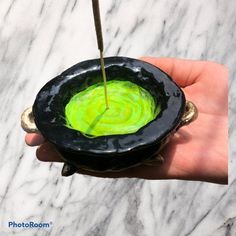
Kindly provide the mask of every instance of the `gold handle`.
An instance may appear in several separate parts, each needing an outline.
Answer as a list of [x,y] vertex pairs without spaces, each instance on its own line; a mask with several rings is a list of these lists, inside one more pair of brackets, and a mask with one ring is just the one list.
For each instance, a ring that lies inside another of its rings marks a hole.
[[39,130],[38,130],[34,121],[34,117],[32,111],[32,107],[28,107],[30,108],[25,109],[21,116],[21,126],[25,132],[26,131],[28,133],[39,133]]
[[179,128],[185,125],[187,125],[191,123],[192,122],[197,119],[198,115],[198,110],[194,103],[190,102],[191,101],[186,101],[185,110],[185,112],[181,119],[181,122]]

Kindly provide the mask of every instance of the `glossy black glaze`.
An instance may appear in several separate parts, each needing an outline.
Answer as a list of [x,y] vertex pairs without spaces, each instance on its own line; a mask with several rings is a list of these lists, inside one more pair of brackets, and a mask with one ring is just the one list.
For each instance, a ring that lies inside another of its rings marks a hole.
[[168,75],[156,67],[148,63],[134,59],[122,57],[105,58],[105,63],[107,80],[119,79],[120,80],[128,80],[141,86],[149,91],[154,98],[156,104],[161,103],[162,110],[155,120],[149,123],[134,134],[102,136],[93,138],[86,137],[78,131],[66,127],[64,110],[65,106],[73,95],[93,84],[102,81],[99,59],[91,60],[78,63],[47,83],[39,92],[33,106],[33,113],[36,125],[40,131],[49,141],[55,145],[65,160],[74,165],[79,166],[83,166],[93,170],[102,171],[123,169],[137,164],[147,159],[157,151],[160,145],[171,132],[175,131],[179,124],[185,108],[185,97],[182,91]]

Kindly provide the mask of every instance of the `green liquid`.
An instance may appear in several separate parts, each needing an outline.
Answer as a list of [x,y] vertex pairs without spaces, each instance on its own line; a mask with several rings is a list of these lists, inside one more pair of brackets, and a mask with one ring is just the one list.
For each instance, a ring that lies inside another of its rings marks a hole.
[[160,106],[156,107],[154,100],[150,93],[141,87],[129,81],[112,80],[107,82],[109,109],[106,109],[106,106],[104,96],[104,87],[102,82],[91,86],[73,96],[65,107],[65,114],[67,123],[67,127],[81,132],[86,135],[95,136],[99,136],[121,134],[127,134],[134,133],[151,121],[156,118],[156,117],[160,111]]

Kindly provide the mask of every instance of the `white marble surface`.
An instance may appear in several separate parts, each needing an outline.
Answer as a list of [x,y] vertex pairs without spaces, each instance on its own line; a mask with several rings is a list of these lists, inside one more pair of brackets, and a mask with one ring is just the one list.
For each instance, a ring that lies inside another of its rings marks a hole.
[[[149,181],[134,179],[101,179],[79,175],[66,178],[60,177],[61,164],[40,163],[35,157],[35,148],[27,147],[24,143],[24,133],[20,127],[20,115],[24,108],[32,105],[36,94],[43,84],[68,67],[82,60],[97,57],[96,42],[90,0],[36,0],[0,0],[0,105],[0,223],[0,235],[36,236],[52,235],[107,236],[175,236],[236,235],[236,179],[235,170],[236,166],[235,155],[236,149],[232,142],[236,139],[235,118],[236,84],[235,80],[236,70],[236,4],[235,0],[118,0],[100,0],[103,24],[106,56],[119,55],[134,57],[146,55],[179,57],[184,58],[213,60],[227,65],[230,71],[230,149],[230,180],[227,186],[199,182],[173,181]],[[49,229],[37,229],[7,228],[8,220],[19,222],[29,221],[42,222],[53,222]]]

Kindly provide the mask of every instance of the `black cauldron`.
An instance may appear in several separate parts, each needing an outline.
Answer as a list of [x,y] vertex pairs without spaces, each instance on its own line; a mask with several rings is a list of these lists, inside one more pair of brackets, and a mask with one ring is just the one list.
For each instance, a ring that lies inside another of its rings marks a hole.
[[105,67],[107,76],[107,80],[128,80],[146,89],[153,97],[156,104],[161,106],[161,111],[154,120],[150,122],[135,133],[130,134],[102,136],[90,138],[77,131],[69,128],[65,124],[65,107],[72,96],[88,87],[101,81],[101,69],[99,59],[84,61],[73,66],[44,85],[37,95],[32,108],[25,111],[22,116],[22,127],[28,132],[39,132],[50,142],[55,146],[65,163],[62,174],[67,175],[73,174],[79,168],[97,172],[118,171],[144,163],[151,163],[158,159],[158,153],[163,146],[168,142],[169,138],[178,128],[191,122],[196,119],[197,113],[196,107],[190,102],[186,102],[184,94],[177,84],[164,72],[158,68],[146,62],[134,59],[123,57],[110,57],[105,59]]

